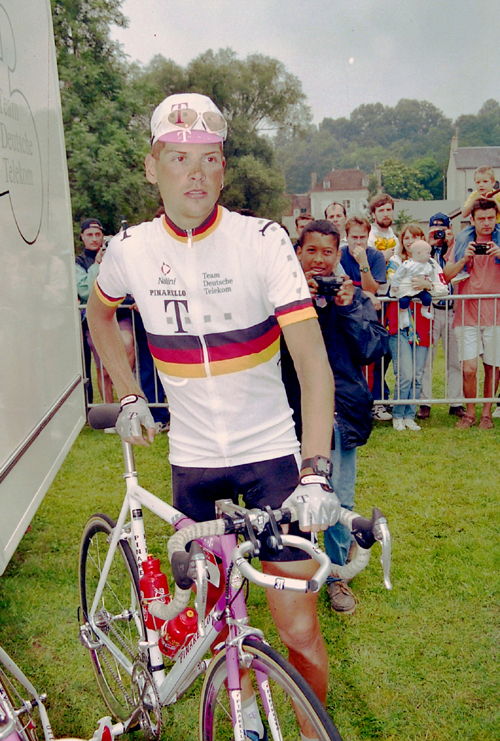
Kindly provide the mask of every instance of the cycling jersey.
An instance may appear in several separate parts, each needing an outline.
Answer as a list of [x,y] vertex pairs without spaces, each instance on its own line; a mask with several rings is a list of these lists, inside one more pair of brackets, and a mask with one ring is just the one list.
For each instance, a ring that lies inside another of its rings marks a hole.
[[96,284],[97,295],[107,306],[117,306],[127,293],[133,295],[142,317],[151,351],[169,402],[171,415],[170,458],[172,464],[183,466],[227,467],[285,456],[298,451],[291,415],[278,368],[280,327],[316,316],[305,279],[288,237],[278,224],[236,214],[217,205],[209,218],[198,228],[187,232],[179,229],[164,216],[134,227],[114,237],[108,246]]

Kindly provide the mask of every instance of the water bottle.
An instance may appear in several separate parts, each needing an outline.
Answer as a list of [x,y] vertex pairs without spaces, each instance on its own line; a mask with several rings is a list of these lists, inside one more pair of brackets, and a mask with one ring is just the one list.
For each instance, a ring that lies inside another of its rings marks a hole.
[[179,650],[197,630],[197,626],[198,616],[196,610],[190,607],[186,607],[178,616],[167,623],[166,634],[161,637],[158,644],[161,652],[168,657],[173,658]]
[[167,578],[160,570],[160,560],[148,554],[147,560],[143,561],[142,566],[144,574],[140,580],[140,591],[144,617],[147,628],[154,630],[158,630],[165,621],[154,617],[149,612],[148,605],[152,600],[168,604],[171,598]]

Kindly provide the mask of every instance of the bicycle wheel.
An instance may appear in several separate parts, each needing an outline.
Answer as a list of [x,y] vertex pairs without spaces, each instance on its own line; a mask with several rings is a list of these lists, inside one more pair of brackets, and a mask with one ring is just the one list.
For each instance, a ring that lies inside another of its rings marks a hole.
[[[88,618],[109,547],[110,534],[115,525],[114,521],[105,514],[97,514],[90,518],[85,527],[81,542],[79,568],[80,601],[84,619],[90,625],[91,631],[97,626],[112,641],[117,650],[113,651],[102,643],[96,648],[91,649],[92,664],[100,691],[109,710],[117,720],[126,721],[135,707],[132,676],[134,663],[144,658],[139,651],[139,641],[146,640],[146,630],[140,600],[138,570],[129,545],[123,541],[119,541],[92,623]],[[96,633],[90,631],[89,640],[99,642]]]
[[25,703],[21,695],[14,684],[0,667],[0,739],[4,739],[13,738],[12,734],[16,733],[22,741],[38,741],[36,729],[36,724],[32,716],[32,712]]
[[[297,741],[300,737],[301,727],[308,738],[317,738],[321,741],[342,741],[336,727],[319,699],[296,669],[274,649],[256,639],[245,639],[243,645],[244,652],[249,658],[249,668],[252,684],[257,698],[262,721],[270,741]],[[200,741],[229,741],[235,738],[226,683],[227,676],[226,649],[222,649],[208,668],[201,694],[200,709]]]

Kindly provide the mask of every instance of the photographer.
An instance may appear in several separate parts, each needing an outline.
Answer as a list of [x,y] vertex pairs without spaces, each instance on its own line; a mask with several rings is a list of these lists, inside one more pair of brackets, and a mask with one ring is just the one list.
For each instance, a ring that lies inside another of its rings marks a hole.
[[[499,381],[500,355],[500,318],[496,298],[457,301],[453,326],[457,340],[460,359],[463,363],[463,384],[466,400],[477,396],[478,355],[482,357],[484,369],[484,399],[495,396]],[[457,295],[498,295],[500,291],[500,248],[493,238],[497,221],[498,207],[494,200],[479,198],[474,202],[471,212],[471,222],[474,228],[474,241],[462,246],[454,245],[444,269],[445,280],[450,281],[467,267],[468,278],[457,285]],[[476,423],[474,402],[467,402],[466,414],[456,423],[458,429],[468,429]],[[492,402],[484,402],[479,428],[486,430],[492,429],[494,425],[491,414]]]
[[[457,342],[452,328],[454,316],[453,302],[441,300],[433,301],[434,313],[432,328],[431,350],[428,354],[422,382],[421,397],[425,399],[432,399],[432,368],[438,345],[441,340],[446,360],[446,368],[448,392],[451,399],[458,399],[462,397],[462,379]],[[447,262],[445,258],[454,245],[454,237],[450,224],[450,219],[446,214],[439,212],[430,218],[428,241],[432,248],[431,255],[439,264],[443,270]],[[463,406],[457,403],[451,403],[449,411],[450,415],[461,417],[466,413]],[[431,409],[429,405],[421,404],[416,418],[423,419],[429,418]]]
[[[337,227],[328,220],[317,220],[307,225],[302,232],[297,251],[297,256],[302,266],[313,298],[335,383],[335,417],[331,456],[333,471],[331,481],[342,505],[352,510],[354,503],[356,472],[356,447],[366,444],[372,429],[372,398],[361,367],[380,359],[388,349],[388,333],[379,322],[371,300],[347,278],[335,278],[341,255],[339,248],[340,233]],[[292,361],[286,346],[282,340],[282,375],[289,403],[292,408],[298,439],[301,440],[300,388]],[[338,523],[324,532],[325,548],[332,562],[341,565],[346,563],[351,541],[349,530]],[[351,590],[344,582],[328,578],[327,587],[332,609],[339,613],[352,614],[355,610],[356,602]],[[318,410],[323,405],[323,399],[317,398]]]

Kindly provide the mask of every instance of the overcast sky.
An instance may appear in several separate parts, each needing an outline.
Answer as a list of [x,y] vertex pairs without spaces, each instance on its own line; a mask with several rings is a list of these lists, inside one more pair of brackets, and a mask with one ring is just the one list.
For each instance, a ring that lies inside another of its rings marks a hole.
[[488,98],[500,99],[500,85],[497,71],[500,42],[500,9],[498,0],[483,0],[477,4],[461,0],[248,0],[124,0],[122,9],[129,22],[128,30],[115,29],[113,33],[131,59],[146,63],[157,53],[183,66],[207,49],[232,48],[242,58],[254,52],[278,58],[300,79],[317,124],[325,117],[348,116],[358,105],[379,102],[393,107],[401,98],[428,100],[453,119],[462,114],[476,113]]

